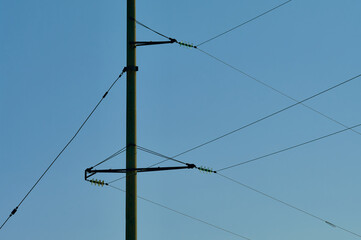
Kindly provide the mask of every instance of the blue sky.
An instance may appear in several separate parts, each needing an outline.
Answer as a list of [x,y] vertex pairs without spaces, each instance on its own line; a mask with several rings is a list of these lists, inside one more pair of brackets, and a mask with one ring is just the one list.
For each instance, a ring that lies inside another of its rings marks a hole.
[[[0,190],[0,220],[5,219],[71,137],[125,65],[126,1],[0,1],[0,104],[1,110],[0,159],[2,186]],[[174,45],[139,47],[137,51],[138,79],[138,145],[172,156],[292,104],[291,100],[197,51]],[[361,31],[359,27],[361,2],[355,0],[339,1],[294,0],[281,8],[223,36],[199,47],[295,99],[301,100],[360,73]],[[0,232],[0,239],[124,239],[125,213],[125,194],[109,187],[94,187],[83,180],[84,170],[125,146],[125,77],[117,84],[75,140]],[[361,134],[348,131],[320,141],[221,172],[225,175],[361,235],[361,193],[358,189],[361,148]],[[144,173],[138,174],[138,195],[254,240],[269,239],[356,239],[358,238],[215,175],[200,173],[194,169],[172,172]],[[343,127],[300,105],[276,116],[178,158],[183,161],[219,169],[344,129]],[[198,44],[283,2],[262,0],[192,1],[137,0],[137,20],[176,40]],[[138,239],[240,239],[235,236],[138,199]],[[348,126],[361,124],[360,100],[361,78],[355,80],[306,102],[310,106]],[[145,167],[163,159],[139,152],[138,167]],[[164,40],[151,32],[137,25],[137,39],[142,40]],[[125,164],[125,155],[119,155],[103,167],[122,168]],[[98,178],[111,180],[119,176],[103,175]],[[124,180],[113,184],[124,189]]]

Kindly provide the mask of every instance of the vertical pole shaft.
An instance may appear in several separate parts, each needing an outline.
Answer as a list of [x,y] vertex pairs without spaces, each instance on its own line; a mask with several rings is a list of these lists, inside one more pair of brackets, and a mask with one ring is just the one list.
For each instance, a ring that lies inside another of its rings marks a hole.
[[[136,35],[136,24],[134,20],[136,16],[135,0],[127,0],[127,97],[126,130],[126,142],[127,146],[126,155],[126,168],[137,168],[136,161],[136,72],[135,68],[136,64],[136,51],[135,47]],[[137,176],[135,171],[126,173],[126,240],[137,240]]]

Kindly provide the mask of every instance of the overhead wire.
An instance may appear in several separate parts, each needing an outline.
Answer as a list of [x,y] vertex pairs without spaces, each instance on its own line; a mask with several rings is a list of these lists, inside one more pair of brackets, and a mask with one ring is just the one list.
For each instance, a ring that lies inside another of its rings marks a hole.
[[242,165],[247,164],[251,162],[257,161],[267,157],[281,153],[289,150],[303,146],[332,136],[340,133],[344,132],[353,128],[360,127],[361,125],[361,124],[358,124],[351,127],[334,132],[308,141],[298,144],[280,150],[267,154],[245,161],[226,167],[217,170],[217,172],[218,172],[226,170],[232,168]]
[[[222,138],[239,131],[245,128],[255,124],[259,122],[269,118],[291,108],[300,104],[305,107],[340,125],[347,129],[352,131],[360,135],[361,133],[352,128],[350,128],[346,125],[327,115],[303,103],[309,100],[328,91],[338,87],[355,79],[361,76],[360,74],[332,87],[318,93],[308,98],[304,99],[300,101],[279,90],[264,82],[241,70],[207,52],[197,47],[198,45],[193,47],[197,49],[201,52],[218,61],[240,73],[252,79],[270,89],[290,99],[296,103],[285,108],[264,117],[251,123],[239,128],[211,140],[196,146],[190,149],[180,153],[172,157],[177,157],[184,154],[204,146],[209,144]],[[158,34],[160,33],[141,23],[137,21],[137,23]],[[274,8],[273,11],[277,8],[282,6],[291,1],[288,1]],[[162,34],[160,34],[164,37],[170,38]],[[159,163],[167,161],[165,160]]]
[[[175,158],[205,146],[233,134],[256,124],[265,120],[281,113],[300,104],[316,97],[343,85],[352,81],[360,77],[361,73],[357,75],[330,87],[302,100],[288,106],[258,119],[240,127],[226,133],[217,137],[195,146],[189,149],[175,155],[170,158]],[[359,125],[355,125],[357,126],[348,127],[335,133],[329,134],[329,136],[334,135],[350,129],[356,128]],[[327,135],[320,138],[309,141],[298,145],[300,146],[319,140],[323,138],[328,137]],[[158,162],[150,166],[155,166],[164,162],[168,161],[168,159]],[[125,178],[126,177],[122,177],[114,180],[108,183],[112,183]],[[288,148],[283,150],[271,154],[271,155],[288,150]],[[253,159],[247,161],[255,161],[259,158]],[[290,149],[297,147],[297,146],[290,147]],[[260,158],[266,157],[265,155]],[[240,163],[240,165],[245,163]],[[225,170],[224,168],[220,170]]]
[[[317,93],[298,102],[288,106],[270,114],[249,123],[238,128],[228,132],[222,135],[210,140],[191,148],[176,155],[173,157],[177,157],[180,156],[209,144],[228,136],[232,134],[240,131],[246,128],[256,124],[262,121],[279,114],[302,103],[309,100],[314,98],[331,90],[341,86],[354,80],[360,77],[361,75],[361,74],[359,74],[342,82],[335,85]],[[353,127],[344,129],[343,131],[353,128],[355,128],[355,126]]]
[[[253,191],[264,196],[268,198],[284,205],[290,208],[298,211],[309,216],[321,221],[326,224],[333,227],[338,228],[344,231],[354,235],[358,237],[361,237],[361,235],[358,234],[346,228],[340,226],[330,221],[316,215],[308,211],[302,209],[273,196],[272,196],[243,183],[223,174],[219,173],[220,170],[216,171],[218,172],[213,172],[215,173],[219,176],[220,176],[241,186]],[[155,151],[155,155],[169,159],[171,158],[169,157],[168,157],[163,154],[156,152]],[[117,188],[109,184],[106,184],[111,187],[115,188]],[[361,126],[361,124],[358,124],[354,126]],[[126,191],[122,190],[120,190],[124,192]],[[180,213],[183,215],[185,214]],[[341,130],[344,131],[346,130]],[[329,136],[331,135],[326,135]]]
[[31,188],[22,199],[18,205],[14,208],[8,217],[3,223],[0,228],[0,230],[1,230],[11,217],[16,213],[18,209],[22,204],[25,200],[38,184],[53,165],[58,159],[66,149],[76,137],[79,133],[83,127],[99,106],[119,79],[120,79],[126,70],[126,68],[124,68],[122,72],[119,75],[113,82],[108,89],[89,114],[75,133],[63,148],[53,160],[50,164],[42,174]]
[[[311,217],[321,221],[326,224],[335,228],[338,228],[355,236],[360,237],[361,237],[359,234],[344,227],[342,227],[330,221],[316,215],[308,211],[302,209],[273,196],[272,196],[243,183],[225,175],[218,172],[219,170],[214,173],[222,177],[239,185],[255,192],[264,196],[268,198],[284,205],[290,208],[307,215]],[[155,151],[155,155],[169,159],[171,158],[169,157],[168,157],[163,154],[156,152]],[[111,187],[119,190],[125,192],[125,191],[109,184],[105,184]],[[179,213],[178,211],[168,208],[163,205],[160,207],[165,207],[165,208],[175,212]],[[144,200],[149,201],[148,200],[138,196],[140,198]],[[157,205],[160,205],[157,203],[155,203],[149,200],[151,202]],[[187,216],[187,217],[194,218],[188,215]],[[361,127],[361,124],[357,125]],[[185,214],[181,213],[179,214],[183,215]],[[197,220],[198,221],[199,219],[194,219]],[[201,222],[203,222],[202,219]]]
[[[251,22],[273,11],[283,6],[292,1],[293,0],[289,0],[268,10],[246,21],[230,29],[215,36],[196,45],[194,45],[195,48],[211,41],[234,30]],[[161,36],[170,40],[174,40],[174,38],[171,38],[157,31],[141,22],[135,19],[131,19],[133,20],[138,24],[143,27],[155,33],[160,36]]]
[[[361,134],[353,129],[361,125],[361,124],[349,127],[334,119],[302,103],[328,91],[342,85],[359,77],[360,75],[354,77],[334,86],[301,101],[299,101],[282,92],[263,82],[244,72],[198,48],[197,47],[221,36],[258,18],[290,2],[291,0],[286,2],[243,23],[199,44],[194,47],[202,52],[249,77],[296,102],[296,103],[290,106],[265,117],[261,121],[277,114],[299,104],[301,104],[315,112],[345,127],[345,129],[320,137],[306,142],[259,157],[239,164],[220,169],[219,171],[225,170],[233,167],[263,158],[298,147],[317,141],[348,130],[352,130],[357,133]],[[254,191],[274,200],[298,211],[304,213],[325,223],[333,227],[336,227],[344,231],[352,234],[356,236],[361,237],[359,234],[339,226],[313,214],[285,202],[246,185],[224,175],[217,173],[219,175],[242,186]],[[165,158],[166,159],[151,166],[153,166],[169,160],[175,160],[174,158],[196,149],[231,134],[244,128],[242,127],[203,144],[197,146],[174,156],[175,157],[168,157],[164,155],[142,147],[138,147],[139,150],[153,154],[157,156]],[[219,227],[207,223],[203,221],[184,214],[160,204],[151,201],[138,196],[139,198],[157,205],[180,214],[202,222],[217,228]],[[163,37],[170,39],[172,39],[156,31],[137,21],[137,23]],[[124,192],[126,192],[111,185],[108,185]],[[260,121],[256,121],[250,124],[252,125]],[[249,239],[239,235],[235,234],[243,238]],[[185,163],[180,161],[176,160],[178,162]]]
[[265,193],[252,187],[234,179],[230,177],[224,175],[217,172],[216,174],[222,177],[239,185],[250,190],[262,195],[268,198],[284,205],[292,209],[296,210],[313,218],[321,221],[325,223],[330,226],[341,229],[342,230],[360,238],[361,238],[361,235],[358,234],[352,231],[338,225],[334,223],[316,215],[300,208],[286,202],[275,197]]
[[[170,160],[187,165],[187,163],[180,161],[174,158],[181,155],[177,155],[170,157],[159,153],[142,147],[141,146],[137,146],[138,149],[142,151],[147,152],[154,155],[164,158],[164,160],[160,161],[148,166],[148,168],[150,168],[161,164],[165,162]],[[110,184],[116,182],[125,178],[127,177],[125,176],[123,176],[110,181],[107,183]]]
[[[4,226],[11,216],[15,214],[16,211],[45,175],[55,162],[75,138],[88,120],[99,106],[108,93],[125,71],[123,71],[110,87],[77,131],[44,172],[25,196],[1,226],[0,229]],[[353,232],[343,228],[305,211],[257,190],[221,174],[217,174],[223,177],[250,189],[297,210],[303,212],[328,224],[339,228],[360,237],[361,236]],[[137,197],[146,201],[177,213],[192,219],[206,224],[244,239],[250,239],[243,236],[199,219],[170,208],[145,198],[138,196]],[[148,149],[140,147],[138,149],[145,152],[165,158],[166,158],[163,162],[170,160],[185,164],[187,164],[173,158],[181,155],[217,140],[244,128],[243,127],[215,139],[200,145],[196,147],[176,155],[173,157],[168,157]],[[290,0],[274,8],[231,29],[197,45],[198,46],[202,45],[231,31],[268,13],[288,3],[293,0]],[[356,125],[322,137],[278,151],[271,154],[272,155],[319,140],[351,129],[361,126],[361,124]],[[294,104],[276,113],[277,114],[310,99],[352,80],[360,76],[361,75],[349,79],[344,82],[337,85]],[[118,151],[94,166],[97,166],[107,161],[125,151],[125,147]],[[169,39],[170,38],[148,27],[137,21],[138,23],[159,35]],[[243,164],[266,157],[265,155],[257,159],[253,159],[239,164],[237,166]],[[220,171],[236,166],[236,165],[235,165],[217,170]],[[114,186],[108,185],[113,188],[125,192],[125,191]],[[276,114],[267,115],[263,120]],[[260,121],[258,121],[258,120],[250,125]],[[199,49],[201,51],[205,53],[204,51]],[[344,127],[348,126],[343,125]]]
[[[177,39],[169,37],[153,29],[137,20],[133,19],[136,23],[149,30],[171,41],[165,43],[176,43],[182,46],[190,48],[198,48],[195,45],[181,41],[178,41]],[[142,42],[145,43],[152,43],[152,41],[148,42]]]
[[[137,198],[141,199],[152,204],[168,210],[183,216],[188,218],[202,223],[217,229],[243,239],[249,240],[251,239],[244,236],[226,229],[213,224],[208,222],[192,216],[179,211],[156,202],[140,196],[138,195],[137,194]],[[108,186],[119,191],[126,193],[126,191],[122,189],[109,184],[106,186]]]
[[289,0],[267,11],[263,12],[263,13],[252,18],[234,27],[211,38],[196,45],[197,47],[209,42],[226,34],[234,30],[251,22],[273,11],[283,6],[292,1],[293,0]]
[[[349,127],[334,119],[302,103],[308,100],[333,89],[353,80],[359,77],[361,74],[347,80],[314,95],[301,101],[299,101],[265,83],[244,72],[200,49],[196,47],[201,45],[218,37],[247,23],[247,22],[242,24],[219,35],[200,44],[195,47],[202,52],[230,67],[253,79],[271,89],[287,97],[296,102],[296,103],[273,114],[267,116],[261,120],[261,121],[267,118],[284,111],[296,105],[301,104],[310,109],[335,122],[346,128],[344,129],[312,140],[284,149],[253,159],[241,163],[217,170],[217,171],[221,171],[243,164],[273,155],[279,153],[317,141],[348,130],[352,130],[360,135],[360,132],[358,132],[353,129],[361,125],[361,124]],[[294,206],[257,190],[228,177],[218,173],[221,176],[237,183],[283,204],[317,219],[322,221],[327,224],[331,226],[336,227],[352,234],[356,236],[361,237],[361,236],[356,233],[344,228],[334,224],[326,220]],[[146,151],[155,155],[166,158],[164,160],[158,163],[159,164],[178,156],[182,155],[188,152],[196,149],[235,132],[233,131],[228,133],[217,138],[176,155],[174,157],[170,158],[158,153],[154,152],[150,150]],[[170,38],[155,31],[142,24],[145,27],[158,34],[169,39]],[[273,10],[289,2],[288,1],[270,10]],[[254,20],[259,17],[269,12],[264,13],[250,20]],[[260,121],[255,121],[252,125]],[[241,129],[236,129],[237,132]]]
[[16,208],[12,211],[16,210],[14,213],[14,214],[12,212],[2,224],[0,228],[1,230],[3,227],[8,221],[9,220],[15,213],[17,211],[17,208]]
[[[299,102],[298,100],[283,92],[279,90],[251,75],[245,72],[238,68],[237,68],[230,64],[211,54],[201,49],[197,48],[199,51],[214,59],[223,64],[240,73],[268,88],[291,100],[295,102]],[[348,128],[348,126],[333,118],[311,107],[307,105],[302,102],[301,105],[318,114],[339,125],[345,127],[343,128]],[[359,132],[353,129],[350,130],[360,135],[361,135],[361,132]]]
[[133,18],[130,19],[136,22],[136,23],[145,28],[155,33],[160,36],[161,36],[170,40],[174,39],[172,38],[171,38],[151,28],[139,21]]
[[[292,107],[296,105],[301,104],[339,124],[346,128],[342,130],[332,133],[322,137],[318,138],[284,149],[261,157],[262,158],[292,149],[312,142],[317,141],[330,136],[343,132],[347,130],[352,130],[357,127],[361,125],[361,124],[356,125],[352,127],[348,127],[337,121],[308,106],[303,104],[303,102],[326,92],[332,89],[342,85],[354,79],[359,77],[361,75],[358,75],[341,83],[312,96],[301,101],[297,101],[297,100],[262,82],[262,84],[268,87],[273,89],[278,92],[297,102],[296,104],[291,105]],[[261,194],[267,197],[285,205],[296,210],[306,214],[323,222],[333,227],[336,227],[344,231],[352,234],[356,236],[361,237],[360,235],[354,232],[339,226],[333,223],[315,215],[285,202],[246,185],[224,175],[217,173],[219,175],[244,187]],[[183,213],[147,199],[137,196],[139,198],[159,206],[177,213],[190,218],[204,223],[245,239],[249,239],[245,237],[208,223],[202,220],[195,218]],[[168,157],[164,155],[142,147],[138,146],[138,149],[145,152],[161,157],[166,159],[154,165],[162,163],[166,161],[171,160],[182,163],[184,162],[176,160],[173,158],[181,155],[193,150],[204,145],[202,144],[185,152],[178,154],[173,157]],[[154,30],[149,28],[141,23],[137,22],[137,23],[162,36],[166,38],[172,39]],[[234,28],[224,33],[217,36],[196,46],[198,46],[214,39],[234,29]],[[260,159],[261,158],[257,158],[238,164],[238,165],[253,161]],[[109,184],[107,185],[111,187],[119,190],[125,192],[125,191]],[[287,1],[273,9],[273,10],[289,2],[291,2]],[[232,166],[218,170],[220,171],[236,166]],[[265,14],[265,13],[253,19],[253,20]],[[249,77],[253,78],[252,76],[248,75]],[[288,106],[285,110],[290,108]],[[239,27],[245,24],[243,24],[238,26]],[[205,53],[204,51],[199,49],[201,51]],[[359,134],[361,133],[354,131]],[[220,139],[218,138],[213,141]],[[229,65],[233,68],[233,66]],[[228,65],[227,63],[224,64]],[[245,74],[244,72],[241,73]]]

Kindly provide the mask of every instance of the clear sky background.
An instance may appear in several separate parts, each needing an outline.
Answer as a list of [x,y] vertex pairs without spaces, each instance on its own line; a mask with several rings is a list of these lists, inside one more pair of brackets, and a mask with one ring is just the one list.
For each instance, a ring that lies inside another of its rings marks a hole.
[[[88,1],[0,0],[0,164],[1,172],[0,205],[0,221],[5,219],[71,137],[126,64],[126,0]],[[199,51],[174,45],[139,47],[137,51],[138,79],[138,145],[172,156],[290,105],[293,101],[220,63]],[[361,73],[360,57],[361,53],[361,2],[356,0],[294,0],[288,4],[244,26],[199,47],[293,98],[301,100]],[[23,239],[51,240],[76,239],[125,239],[125,194],[109,187],[95,187],[84,181],[84,170],[125,146],[125,76],[117,84],[75,140],[0,232],[0,239],[8,240]],[[361,135],[350,130],[325,139],[248,164],[222,171],[223,174],[361,235],[361,173]],[[170,172],[142,173],[138,175],[138,195],[254,240],[354,239],[358,237],[333,227],[214,174],[203,174],[196,170],[182,170]],[[183,161],[219,169],[344,129],[340,125],[300,105],[273,117],[178,158]],[[178,40],[197,44],[282,3],[277,0],[176,1],[156,0],[137,0],[137,19],[160,32]],[[138,239],[187,239],[232,240],[241,238],[138,199]],[[348,126],[361,124],[361,77],[309,101],[305,104]],[[163,159],[139,152],[138,167],[145,167]],[[140,40],[164,40],[138,25],[136,37]],[[120,155],[102,167],[121,168],[125,166],[125,155]],[[97,178],[112,180],[120,175],[103,175]],[[113,184],[124,189],[124,180]],[[170,162],[162,166],[175,166],[179,164]]]

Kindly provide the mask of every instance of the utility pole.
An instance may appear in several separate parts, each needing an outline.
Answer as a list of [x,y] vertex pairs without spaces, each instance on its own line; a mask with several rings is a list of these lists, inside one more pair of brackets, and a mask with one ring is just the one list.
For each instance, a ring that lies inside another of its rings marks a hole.
[[[135,0],[127,0],[127,88],[126,131],[126,169],[133,169],[137,168],[136,159],[137,158],[136,151],[136,69],[136,50],[135,46],[136,38],[136,11]],[[126,240],[137,240],[137,171],[127,171],[126,176]]]

